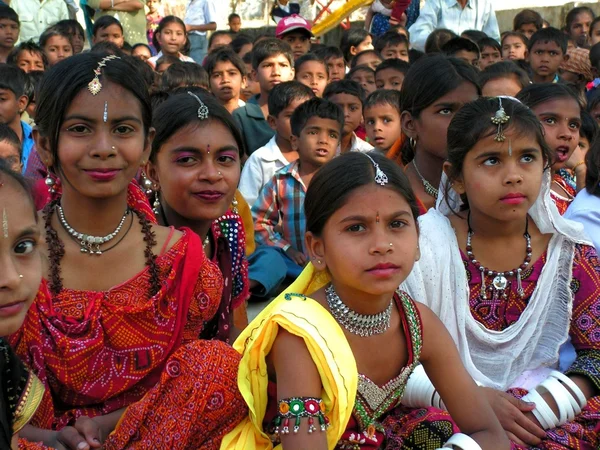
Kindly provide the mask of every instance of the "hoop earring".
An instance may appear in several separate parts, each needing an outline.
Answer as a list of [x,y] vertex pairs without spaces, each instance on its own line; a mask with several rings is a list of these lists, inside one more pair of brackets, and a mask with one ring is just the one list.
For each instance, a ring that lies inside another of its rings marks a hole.
[[409,144],[412,150],[414,151],[416,149],[417,141],[418,138],[409,138]]

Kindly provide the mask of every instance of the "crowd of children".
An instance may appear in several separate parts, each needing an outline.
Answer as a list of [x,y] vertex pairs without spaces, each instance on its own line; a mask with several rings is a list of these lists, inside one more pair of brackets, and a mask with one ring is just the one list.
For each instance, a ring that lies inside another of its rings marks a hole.
[[[14,9],[0,3],[0,315],[1,448],[78,450],[139,448],[267,450],[278,444],[288,449],[435,449],[445,444],[464,449],[600,449],[600,157],[600,20],[589,7],[574,7],[557,29],[531,8],[517,13],[511,29],[496,37],[494,11],[481,11],[487,25],[458,34],[430,23],[434,0],[416,20],[413,2],[377,0],[370,6],[365,27],[345,30],[338,47],[318,44],[297,3],[277,0],[271,11],[274,35],[244,35],[239,14],[228,16],[229,29],[211,32],[202,65],[190,58],[190,29],[178,16],[162,15],[158,1],[148,1],[146,39],[131,46],[118,16],[100,15],[86,30],[75,20],[56,20],[37,31]],[[272,301],[249,325],[246,306],[267,299]],[[412,36],[403,24],[429,22]]]

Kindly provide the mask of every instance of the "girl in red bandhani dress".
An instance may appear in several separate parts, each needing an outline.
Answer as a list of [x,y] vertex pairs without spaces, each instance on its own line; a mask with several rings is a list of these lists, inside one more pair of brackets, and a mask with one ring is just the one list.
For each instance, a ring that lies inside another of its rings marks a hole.
[[154,130],[150,128],[151,113],[147,87],[131,63],[116,57],[83,53],[58,64],[45,78],[40,91],[37,147],[43,162],[60,182],[62,194],[42,211],[46,245],[42,249],[48,261],[46,275],[21,330],[10,338],[16,352],[46,386],[45,396],[32,422],[21,431],[23,449],[32,447],[36,441],[57,449],[218,449],[222,436],[235,426],[247,412],[235,383],[239,356],[223,342],[197,339],[218,311],[224,281],[218,266],[206,257],[200,238],[188,229],[178,230],[157,226],[140,189],[132,181],[139,168],[147,162]]

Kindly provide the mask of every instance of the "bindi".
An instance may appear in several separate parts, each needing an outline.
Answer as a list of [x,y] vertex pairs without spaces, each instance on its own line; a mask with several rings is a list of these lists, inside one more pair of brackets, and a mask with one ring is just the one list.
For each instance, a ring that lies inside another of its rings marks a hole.
[[107,123],[108,119],[108,103],[106,100],[104,103],[103,120],[104,123]]
[[5,208],[3,208],[2,221],[3,237],[8,240],[9,234],[8,216]]
[[378,211],[376,214],[376,223],[380,223],[380,215]]

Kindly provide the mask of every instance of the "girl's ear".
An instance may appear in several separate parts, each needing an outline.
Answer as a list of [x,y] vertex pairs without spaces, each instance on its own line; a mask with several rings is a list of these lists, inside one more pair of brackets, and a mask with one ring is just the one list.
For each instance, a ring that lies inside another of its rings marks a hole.
[[417,136],[417,131],[415,125],[415,121],[411,113],[407,111],[403,111],[400,118],[401,122],[401,127],[404,134],[410,138],[415,139]]
[[55,165],[54,157],[51,150],[50,141],[47,137],[41,136],[38,130],[34,127],[33,132],[33,137],[36,144],[36,148],[41,160],[48,169]]
[[315,268],[319,271],[325,270],[327,266],[325,262],[325,251],[324,244],[321,238],[318,237],[311,232],[307,232],[305,236],[305,247],[312,263]]
[[443,165],[443,170],[446,175],[450,181],[450,185],[454,191],[461,195],[465,193],[466,191],[464,187],[464,183],[462,177],[462,176],[457,177],[453,178],[453,167],[450,162],[446,161]]
[[528,50],[525,50],[524,52],[524,56],[525,60],[527,60],[529,56],[529,54]]
[[147,135],[145,139],[144,148],[140,162],[140,166],[145,166],[150,156],[152,145],[153,140],[156,132],[155,128],[150,127],[148,131]]
[[358,49],[354,46],[351,46],[349,50],[349,53],[354,56],[358,53],[357,50]]
[[294,151],[298,151],[298,137],[292,134],[290,137],[290,142],[291,146]]
[[157,192],[160,188],[160,183],[157,169],[156,164],[148,160],[142,168],[145,174],[147,179],[149,179],[152,183],[152,189]]

